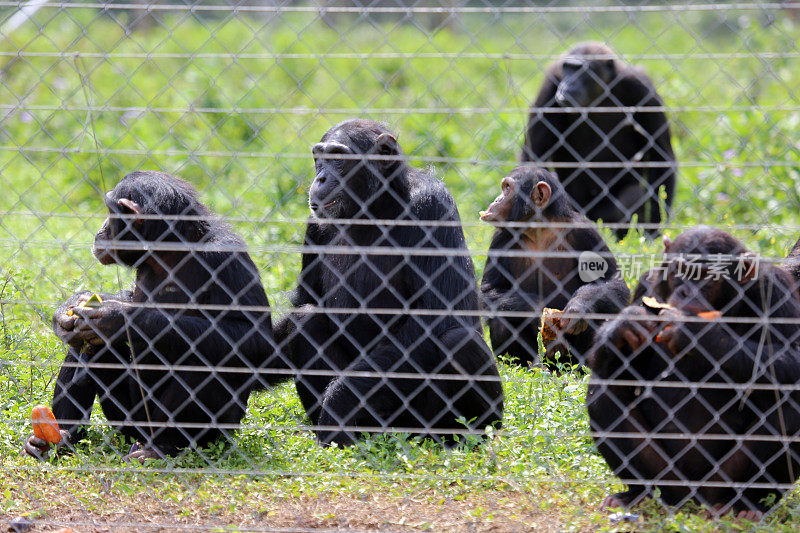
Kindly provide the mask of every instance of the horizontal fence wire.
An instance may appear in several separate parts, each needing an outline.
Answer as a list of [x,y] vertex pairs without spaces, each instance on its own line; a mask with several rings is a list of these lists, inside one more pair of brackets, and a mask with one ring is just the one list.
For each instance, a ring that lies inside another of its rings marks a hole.
[[31,2],[0,1],[0,486],[0,525],[14,531],[96,530],[501,530],[749,528],[797,529],[796,473],[800,472],[800,213],[798,62],[800,3],[459,1],[179,2]]

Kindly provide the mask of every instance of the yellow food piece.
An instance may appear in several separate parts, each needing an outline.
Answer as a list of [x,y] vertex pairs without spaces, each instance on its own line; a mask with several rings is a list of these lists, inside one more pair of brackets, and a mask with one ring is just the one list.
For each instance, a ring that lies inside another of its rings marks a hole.
[[97,293],[93,293],[86,301],[81,304],[81,307],[96,308],[101,306],[103,302],[101,297]]
[[[101,297],[97,293],[93,293],[87,300],[78,305],[78,307],[91,308],[97,308],[101,306],[103,302]],[[67,316],[73,316],[73,309],[71,308],[66,311]]]
[[659,302],[656,298],[649,296],[643,296],[642,301],[643,305],[652,309],[670,309],[672,308],[668,303]]

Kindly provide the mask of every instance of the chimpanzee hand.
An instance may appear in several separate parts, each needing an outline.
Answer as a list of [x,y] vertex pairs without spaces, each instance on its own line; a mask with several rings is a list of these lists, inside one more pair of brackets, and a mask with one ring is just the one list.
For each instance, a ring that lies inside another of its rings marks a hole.
[[564,315],[574,315],[570,317],[564,317],[560,319],[560,331],[566,334],[572,335],[576,335],[581,333],[587,329],[588,323],[584,316],[592,312],[588,305],[584,303],[583,299],[579,298],[572,298],[566,305],[563,311]]
[[105,300],[100,307],[73,307],[73,313],[77,317],[73,329],[73,334],[83,342],[95,345],[103,345],[113,341],[125,327],[126,314],[131,307],[130,303],[113,300]]
[[[685,321],[686,317],[698,318],[693,315],[689,314],[677,309],[664,309],[659,313],[659,317],[667,320],[666,324],[658,336],[658,341],[667,347],[670,352],[674,355],[678,355],[686,353],[690,347],[702,344],[704,337],[714,329],[720,326],[701,320]],[[720,338],[720,336],[716,336],[712,338]]]
[[652,320],[652,316],[646,309],[641,306],[629,306],[622,310],[617,318],[607,325],[605,329],[607,333],[607,340],[611,342],[616,349],[635,351],[652,340],[653,333],[658,326],[658,323]]
[[602,325],[596,336],[595,347],[589,355],[588,365],[598,377],[608,377],[612,375],[622,366],[626,366],[630,364],[629,356],[644,346],[652,342],[658,324],[653,320],[654,316],[643,307],[638,305],[633,305],[623,309],[615,319]]
[[[26,440],[24,444],[22,454],[41,460],[46,460],[51,450],[51,446],[48,441],[38,438],[32,433]],[[59,430],[62,438],[55,446],[56,451],[70,444],[70,436],[68,432],[64,430]]]
[[72,296],[58,307],[53,316],[53,326],[54,332],[64,343],[77,349],[81,348],[83,341],[75,335],[74,328],[77,317],[76,315],[69,316],[67,313],[70,309],[73,309],[89,299],[93,293],[90,291],[82,291]]

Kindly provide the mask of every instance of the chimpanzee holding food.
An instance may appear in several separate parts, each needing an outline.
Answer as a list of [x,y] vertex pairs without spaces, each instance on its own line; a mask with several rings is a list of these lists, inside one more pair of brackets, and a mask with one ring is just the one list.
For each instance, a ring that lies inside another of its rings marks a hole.
[[[481,215],[481,220],[497,225],[490,247],[481,286],[484,306],[489,315],[490,338],[495,356],[507,354],[521,364],[529,364],[538,361],[537,337],[543,313],[557,316],[545,320],[547,326],[553,326],[553,339],[542,338],[548,343],[544,364],[552,369],[558,369],[558,363],[583,363],[600,320],[586,315],[614,315],[627,304],[630,293],[618,270],[615,259],[602,237],[589,221],[572,208],[558,179],[549,171],[530,165],[517,168],[501,180],[501,193]],[[557,351],[561,354],[558,362],[553,358]],[[544,328],[543,338],[549,329]]]
[[[662,219],[659,188],[665,189],[664,208],[669,211],[673,199],[677,167],[671,144],[671,136],[662,101],[649,78],[641,71],[620,61],[609,47],[599,42],[579,43],[562,58],[548,67],[542,87],[531,108],[520,161],[552,164],[574,207],[591,219],[611,223],[629,223],[635,214],[639,223],[660,223]],[[627,232],[627,228],[618,228],[617,235],[622,238]]]
[[[251,390],[258,384],[274,383],[288,377],[288,372],[270,376],[269,368],[288,369],[274,349],[269,304],[258,272],[241,239],[199,202],[196,190],[186,182],[163,172],[139,171],[126,175],[104,199],[110,214],[95,238],[93,253],[102,265],[116,264],[135,269],[134,289],[96,295],[89,291],[78,292],[57,308],[53,320],[55,333],[69,348],[56,382],[52,410],[61,427],[58,446],[72,445],[82,438],[96,397],[110,425],[135,442],[126,458],[141,460],[175,454],[182,448],[205,445],[232,432],[243,417]],[[25,442],[25,452],[38,458],[48,454],[48,442],[33,435]]]
[[602,326],[588,361],[592,372],[586,401],[595,443],[608,464],[629,488],[606,498],[605,507],[625,507],[635,504],[658,488],[663,502],[676,507],[692,499],[709,507],[714,514],[737,513],[741,518],[757,519],[788,490],[800,474],[800,392],[792,387],[800,382],[800,306],[791,276],[779,267],[759,260],[736,239],[722,230],[701,226],[684,232],[672,241],[666,239],[662,266],[645,274],[635,295],[636,304],[624,309],[618,318]]

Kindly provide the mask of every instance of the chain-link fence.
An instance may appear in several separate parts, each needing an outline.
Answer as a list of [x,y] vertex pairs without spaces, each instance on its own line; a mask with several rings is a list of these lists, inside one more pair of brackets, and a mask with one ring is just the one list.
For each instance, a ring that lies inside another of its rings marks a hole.
[[799,510],[793,487],[800,464],[800,297],[798,293],[798,172],[800,3],[577,2],[82,3],[0,2],[0,453],[0,518],[14,530],[158,530],[461,529],[742,528],[759,519],[765,527],[795,529]]

